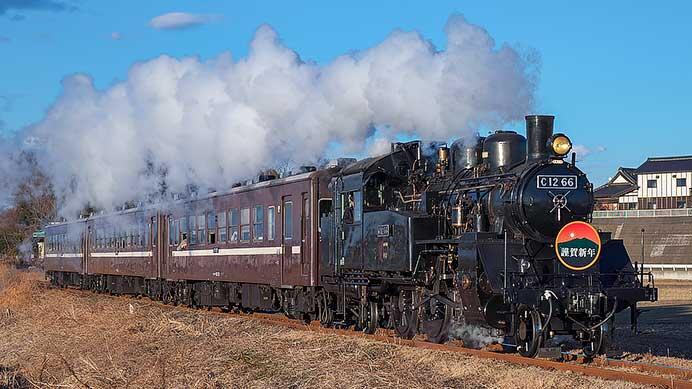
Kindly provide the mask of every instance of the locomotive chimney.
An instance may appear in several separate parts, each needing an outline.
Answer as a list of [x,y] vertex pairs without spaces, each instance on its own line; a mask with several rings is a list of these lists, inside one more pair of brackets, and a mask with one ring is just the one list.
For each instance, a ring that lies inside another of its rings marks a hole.
[[527,148],[528,160],[531,161],[547,159],[550,154],[548,147],[548,142],[553,134],[554,116],[548,115],[530,115],[525,117],[526,123],[527,141]]

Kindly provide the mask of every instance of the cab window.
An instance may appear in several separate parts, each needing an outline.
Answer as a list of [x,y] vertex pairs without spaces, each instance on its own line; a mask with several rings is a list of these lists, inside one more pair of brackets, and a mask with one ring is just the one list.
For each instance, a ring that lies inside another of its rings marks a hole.
[[349,224],[355,224],[361,222],[362,214],[362,195],[360,191],[351,191],[353,192],[342,193],[341,197],[342,219],[344,223]]

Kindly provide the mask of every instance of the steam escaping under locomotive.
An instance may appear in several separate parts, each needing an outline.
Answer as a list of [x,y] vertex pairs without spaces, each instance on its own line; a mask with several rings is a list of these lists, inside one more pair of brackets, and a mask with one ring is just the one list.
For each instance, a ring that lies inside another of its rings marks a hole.
[[567,334],[581,342],[588,357],[605,351],[613,326],[614,314],[630,307],[633,328],[638,315],[637,302],[657,300],[652,275],[633,265],[622,243],[588,225],[593,207],[592,184],[576,165],[569,137],[553,131],[554,116],[527,115],[526,137],[512,131],[498,131],[486,137],[459,140],[448,144],[425,144],[420,141],[392,144],[391,153],[358,161],[346,160],[318,169],[306,167],[298,174],[280,178],[272,171],[263,173],[256,183],[234,187],[228,191],[174,201],[163,207],[143,207],[46,226],[46,271],[53,284],[121,294],[140,294],[169,303],[285,313],[292,317],[319,321],[325,326],[352,327],[369,333],[381,328],[394,329],[399,337],[410,338],[421,332],[432,342],[448,341],[453,326],[475,326],[488,335],[508,340],[522,356],[536,356],[550,337]]

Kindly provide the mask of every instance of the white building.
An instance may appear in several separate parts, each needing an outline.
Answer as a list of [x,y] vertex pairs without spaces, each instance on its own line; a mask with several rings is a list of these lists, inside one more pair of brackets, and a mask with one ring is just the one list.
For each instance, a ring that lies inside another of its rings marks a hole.
[[597,210],[659,209],[688,208],[692,207],[692,156],[679,156],[677,157],[656,157],[648,158],[639,168],[620,168],[614,177],[607,183],[594,191]]

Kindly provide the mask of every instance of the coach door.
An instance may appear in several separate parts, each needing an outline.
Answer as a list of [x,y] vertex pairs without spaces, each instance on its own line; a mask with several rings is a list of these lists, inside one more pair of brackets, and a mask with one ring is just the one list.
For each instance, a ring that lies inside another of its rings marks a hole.
[[303,193],[302,196],[301,218],[300,220],[301,224],[300,239],[300,252],[301,274],[304,277],[309,276],[311,264],[311,248],[310,244],[311,240],[310,228],[311,226],[310,203],[310,198],[308,193]]
[[163,276],[165,266],[168,262],[168,258],[169,236],[169,223],[170,215],[161,215],[158,225],[159,234],[158,235],[158,249],[157,251],[159,260],[157,266],[158,269],[157,274],[159,278]]
[[92,229],[90,225],[86,225],[86,230],[81,239],[81,252],[82,270],[82,274],[89,274],[88,264],[89,266],[88,260],[90,252],[90,244],[92,237]]
[[148,227],[148,242],[151,248],[153,265],[154,268],[152,274],[153,277],[162,277],[162,271],[163,273],[162,264],[163,264],[162,259],[160,253],[158,241],[158,222],[159,216],[157,215],[149,218]]
[[296,273],[297,269],[292,269],[292,249],[294,240],[293,215],[294,209],[293,201],[291,196],[284,196],[282,199],[281,221],[282,219],[281,252],[281,284],[284,285],[294,284],[295,278],[296,277],[291,275]]

